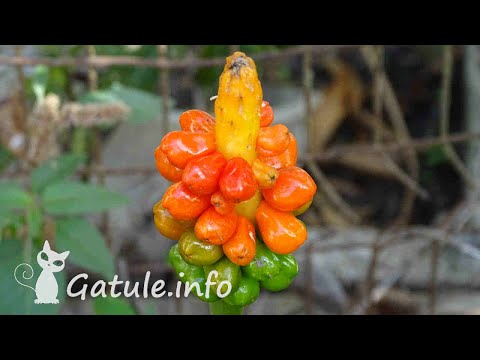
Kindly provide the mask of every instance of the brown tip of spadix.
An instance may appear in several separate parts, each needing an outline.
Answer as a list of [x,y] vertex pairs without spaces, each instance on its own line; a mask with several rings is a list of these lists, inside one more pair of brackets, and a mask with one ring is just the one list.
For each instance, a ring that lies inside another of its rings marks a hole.
[[235,52],[234,54],[227,58],[227,66],[228,70],[231,70],[234,74],[238,74],[241,68],[246,67],[254,67],[254,63],[252,59],[246,56],[246,54],[242,52]]

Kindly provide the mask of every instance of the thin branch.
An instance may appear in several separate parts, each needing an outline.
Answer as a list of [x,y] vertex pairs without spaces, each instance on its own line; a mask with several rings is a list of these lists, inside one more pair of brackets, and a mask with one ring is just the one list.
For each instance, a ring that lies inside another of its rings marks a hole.
[[[449,132],[449,117],[451,102],[452,70],[453,72],[453,52],[452,45],[445,45],[443,50],[442,79],[442,83],[440,101],[440,134],[442,138],[447,137]],[[473,188],[477,188],[477,183],[451,145],[447,143],[445,146],[446,153],[452,165],[459,174],[464,180],[467,185]]]
[[[91,66],[97,68],[102,68],[112,66],[125,66],[148,67],[164,69],[171,69],[194,68],[221,66],[226,62],[224,57],[206,59],[198,58],[189,58],[178,60],[173,60],[157,58],[143,58],[132,56],[99,56],[82,58],[66,57],[53,58],[45,57],[29,57],[15,56],[11,57],[2,55],[0,58],[0,65],[14,65],[33,66],[37,65],[58,66],[72,66],[76,67],[83,66]],[[274,59],[282,59],[303,54],[307,48],[316,53],[327,53],[342,50],[356,48],[361,45],[305,45],[284,49],[259,53],[254,56],[256,62]]]
[[[98,75],[96,70],[95,67],[89,66],[88,69],[88,86],[90,91],[94,91],[97,89],[98,83]],[[94,58],[96,55],[96,50],[95,45],[86,45],[86,47],[87,53],[89,58]]]
[[[369,67],[372,74],[377,74],[381,79],[383,103],[392,123],[394,131],[400,140],[410,141],[411,139],[402,110],[392,85],[384,71],[380,72],[377,71],[377,63],[374,48],[370,46],[361,47],[361,52]],[[408,223],[413,208],[415,197],[415,192],[408,188],[407,189],[400,212],[395,221],[397,225]],[[411,177],[416,180],[418,176],[419,170],[418,160],[415,153],[414,149],[407,148],[405,152],[406,156],[407,166]]]
[[[441,225],[440,229],[434,228],[417,231],[418,235],[430,240],[427,244],[423,245],[414,256],[410,257],[403,265],[399,271],[394,272],[391,276],[384,279],[381,283],[372,293],[372,298],[363,301],[353,309],[352,313],[357,314],[362,313],[371,302],[377,302],[383,298],[393,286],[405,276],[408,272],[422,257],[425,252],[430,248],[435,241],[440,248],[448,244],[454,246],[467,255],[476,258],[477,254],[480,258],[480,249],[459,239],[453,240],[452,234],[458,234],[462,229],[468,220],[463,219],[473,217],[473,212],[469,211],[467,216],[465,216],[465,210],[470,208],[473,202],[478,202],[480,197],[480,191],[477,191],[470,201],[465,201],[452,210],[446,221]],[[459,217],[462,221],[462,226],[457,225]],[[433,281],[437,284],[436,273]],[[430,303],[433,301],[430,298]],[[435,272],[439,270],[435,269]]]
[[346,203],[338,193],[333,185],[329,181],[327,177],[325,176],[316,163],[312,161],[308,161],[307,164],[312,175],[317,181],[320,188],[325,194],[335,207],[348,219],[353,223],[357,225],[360,221],[360,218],[347,202]]
[[381,152],[392,153],[397,153],[412,148],[419,152],[425,151],[435,145],[442,145],[450,143],[458,143],[480,139],[480,132],[472,133],[467,132],[463,133],[458,133],[449,135],[445,138],[437,137],[426,137],[421,139],[411,140],[404,140],[397,142],[382,144],[375,146],[371,144],[359,145],[336,145],[320,153],[307,153],[299,158],[300,161],[316,160],[317,161],[327,163],[331,162],[349,153],[377,153]]
[[[162,135],[169,133],[169,104],[170,90],[169,73],[168,69],[160,69],[159,84],[159,90],[161,98],[162,110]],[[159,59],[164,60],[168,60],[168,45],[157,45]]]
[[430,197],[427,191],[423,189],[420,185],[407,174],[383,151],[380,152],[384,160],[385,165],[392,171],[400,182],[413,192],[415,192],[422,200],[426,200]]
[[[406,141],[388,144],[380,144],[375,147],[371,144],[361,145],[337,145],[321,153],[315,154],[306,154],[299,158],[298,162],[301,164],[313,160],[323,164],[329,164],[350,153],[377,153],[380,151],[384,151],[388,153],[394,153],[399,152],[407,148],[414,148],[419,152],[425,151],[434,145],[441,145],[449,143],[458,143],[480,139],[480,132],[478,133],[459,133],[450,135],[445,139],[437,137],[428,137],[407,142]],[[102,167],[97,167],[95,173],[99,173],[111,176],[127,176],[150,175],[158,173],[156,166],[131,166],[122,168]],[[27,172],[23,170],[15,170],[1,174],[0,178],[10,178],[27,175]],[[91,170],[87,169],[80,169],[76,175],[88,175]]]
[[430,284],[429,307],[429,311],[432,316],[436,313],[437,298],[438,276],[438,266],[440,255],[440,245],[438,241],[433,241],[431,247],[431,273]]
[[314,146],[316,129],[315,122],[313,115],[312,95],[313,89],[313,80],[312,57],[312,51],[306,50],[303,56],[302,70],[303,78],[303,90],[305,102],[305,112],[307,121],[308,137],[307,141],[308,141],[307,147],[311,152],[315,152]]

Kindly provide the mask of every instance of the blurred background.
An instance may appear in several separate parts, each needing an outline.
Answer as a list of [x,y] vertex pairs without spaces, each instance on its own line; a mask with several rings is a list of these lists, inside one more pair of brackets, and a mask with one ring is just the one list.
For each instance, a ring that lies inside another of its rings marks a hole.
[[[286,124],[298,140],[300,165],[309,172],[319,186],[312,207],[301,217],[309,229],[309,240],[296,254],[301,271],[290,288],[280,293],[263,292],[257,302],[246,309],[248,314],[480,314],[480,205],[479,176],[480,100],[480,47],[475,45],[306,45],[0,45],[0,314],[60,313],[65,314],[208,314],[208,306],[193,297],[186,299],[64,299],[67,281],[80,272],[88,273],[87,287],[102,279],[109,281],[115,275],[142,284],[146,271],[151,271],[151,283],[162,278],[173,288],[177,280],[167,262],[167,253],[173,242],[159,235],[153,224],[152,208],[170,184],[157,173],[152,153],[166,132],[179,129],[178,118],[185,109],[197,108],[213,113],[213,101],[226,56],[240,49],[256,61],[265,96],[275,111],[275,122]],[[34,259],[46,238],[57,252],[70,250],[66,270],[57,274],[61,305],[33,306],[34,292],[17,284],[11,273],[20,262],[32,263],[35,273],[31,286],[41,270]]]

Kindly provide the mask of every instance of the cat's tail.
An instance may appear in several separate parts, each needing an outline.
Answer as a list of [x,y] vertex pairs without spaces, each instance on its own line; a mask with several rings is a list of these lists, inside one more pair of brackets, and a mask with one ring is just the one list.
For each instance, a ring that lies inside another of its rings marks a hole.
[[21,266],[26,266],[29,268],[29,272],[32,274],[29,276],[28,275],[27,270],[23,271],[22,274],[22,278],[25,280],[31,280],[34,274],[33,268],[29,264],[25,263],[22,263],[17,266],[14,271],[14,275],[15,279],[19,284],[23,286],[32,289],[35,293],[36,291],[34,288],[19,281],[16,275],[16,273],[17,269]]

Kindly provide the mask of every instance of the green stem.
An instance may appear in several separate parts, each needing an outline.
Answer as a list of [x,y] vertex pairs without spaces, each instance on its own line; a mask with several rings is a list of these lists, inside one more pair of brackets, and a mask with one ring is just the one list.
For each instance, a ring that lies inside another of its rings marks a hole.
[[220,300],[215,302],[209,303],[210,314],[213,315],[242,315],[243,311],[243,307],[239,306],[233,306],[226,303],[224,301]]
[[84,156],[87,154],[87,149],[88,135],[87,128],[83,127],[77,127],[74,129],[72,141],[71,148],[72,153]]

